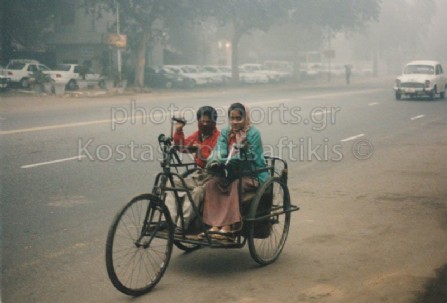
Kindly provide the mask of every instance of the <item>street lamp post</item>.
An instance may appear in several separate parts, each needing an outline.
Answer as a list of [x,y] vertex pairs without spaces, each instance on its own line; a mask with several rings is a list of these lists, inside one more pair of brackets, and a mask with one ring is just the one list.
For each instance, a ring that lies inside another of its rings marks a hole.
[[[121,73],[122,67],[121,69],[122,64],[121,59],[121,50],[119,46],[117,48],[117,64],[118,78],[120,82],[121,80]],[[117,34],[119,37],[120,33],[120,28],[119,9],[119,3],[116,1],[115,0],[116,6],[116,19],[117,27],[116,25],[117,30]]]

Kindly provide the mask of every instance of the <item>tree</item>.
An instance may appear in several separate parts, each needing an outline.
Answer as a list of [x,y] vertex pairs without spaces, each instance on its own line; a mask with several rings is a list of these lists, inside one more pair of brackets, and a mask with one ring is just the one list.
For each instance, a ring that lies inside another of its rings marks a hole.
[[45,47],[45,37],[52,29],[55,5],[58,0],[3,0],[1,9],[0,10],[2,15],[1,26],[2,58],[5,60],[10,58],[15,49],[32,50],[41,49]]
[[400,71],[402,62],[400,60],[406,61],[419,56],[423,51],[424,45],[424,41],[429,31],[431,17],[436,10],[434,0],[418,0],[414,1],[394,0],[385,0],[382,13],[380,17],[380,21],[375,28],[376,40],[382,51],[389,61],[388,66],[394,66],[395,71]]
[[380,8],[381,0],[321,0],[303,1],[295,0],[293,6],[290,19],[294,22],[302,26],[313,26],[328,27],[334,32],[340,31],[346,29],[351,29],[361,27],[371,20],[377,20],[380,12]]
[[[387,72],[391,74],[400,73],[403,64],[423,54],[429,44],[431,49],[433,44],[425,40],[430,33],[431,19],[436,11],[443,11],[436,9],[436,4],[434,0],[383,0],[379,17],[377,22],[373,22],[368,26],[368,30],[357,36],[352,41],[356,52],[364,57],[372,57],[375,64],[379,57],[386,61]],[[442,40],[437,37],[437,40]]]
[[[346,31],[353,31],[365,28],[368,23],[373,20],[377,20],[381,7],[381,0],[323,0],[303,1],[295,0],[290,16],[290,21],[301,27],[314,28],[319,28],[322,33],[326,33],[326,36],[330,44],[331,39],[337,32]],[[328,74],[328,79],[330,79],[330,74]]]
[[211,1],[204,0],[201,6],[204,12],[204,15],[214,17],[223,25],[228,23],[232,25],[233,31],[231,42],[232,62],[232,73],[233,81],[239,81],[238,58],[238,48],[240,40],[243,36],[253,30],[262,30],[266,31],[274,24],[285,20],[289,9],[290,0],[229,0],[223,1],[219,0]]
[[129,36],[131,41],[136,42],[135,84],[140,87],[144,86],[144,70],[146,63],[146,55],[149,48],[162,38],[164,34],[164,30],[167,20],[176,16],[185,20],[191,18],[190,12],[194,12],[194,8],[191,4],[192,1],[182,0],[84,0],[87,7],[93,7],[98,5],[103,9],[114,11],[119,4],[119,10],[121,31]]
[[274,25],[289,22],[299,25],[302,28],[322,28],[320,29],[329,28],[333,32],[360,27],[364,25],[367,21],[377,18],[380,10],[380,0],[314,0],[310,1],[294,0],[244,0],[208,1],[204,0],[205,4],[203,6],[207,15],[216,17],[223,24],[229,23],[233,26],[232,47],[232,63],[233,79],[238,80],[238,47],[240,40],[245,34],[257,29],[267,31]]

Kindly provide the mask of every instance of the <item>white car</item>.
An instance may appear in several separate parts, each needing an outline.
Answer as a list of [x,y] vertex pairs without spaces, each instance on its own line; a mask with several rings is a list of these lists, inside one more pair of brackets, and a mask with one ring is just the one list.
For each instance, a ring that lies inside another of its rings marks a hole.
[[395,94],[395,98],[399,100],[406,95],[411,97],[418,96],[428,96],[432,101],[438,94],[442,100],[445,96],[446,86],[446,77],[440,63],[436,61],[430,61],[427,60],[423,61],[412,61],[406,65],[401,75],[396,79],[394,88]]
[[239,78],[242,83],[249,84],[257,84],[261,83],[263,84],[267,83],[271,81],[268,75],[264,73],[255,72],[251,70],[240,67],[239,70]]
[[278,61],[274,60],[272,61],[266,61],[265,60],[264,65],[267,70],[271,70],[277,72],[279,75],[281,80],[284,81],[291,80],[289,79],[293,78],[294,72],[294,67],[292,62],[286,61]]
[[246,72],[252,72],[266,75],[268,78],[270,83],[271,82],[277,82],[281,81],[281,74],[276,71],[266,69],[262,64],[243,64],[239,67],[241,68]]
[[4,75],[4,69],[1,65],[0,68],[0,90],[5,90],[9,87],[10,83],[10,78]]
[[9,78],[11,82],[19,83],[22,88],[29,88],[33,78],[35,72],[41,72],[45,74],[49,74],[51,69],[46,66],[35,60],[21,59],[12,59],[9,63],[4,70],[3,75]]
[[202,74],[195,66],[187,65],[165,65],[162,67],[185,78],[185,85],[189,88],[193,88],[197,86],[202,86],[212,84],[212,79],[207,75]]
[[210,75],[214,84],[224,84],[228,83],[231,79],[231,70],[229,75],[225,72],[221,70],[218,66],[214,66],[206,65],[208,66],[203,66],[201,67],[201,71],[206,73]]
[[88,85],[101,85],[101,83],[104,79],[100,74],[94,73],[87,68],[77,64],[59,64],[55,70],[49,72],[50,75],[55,82],[63,84],[67,87],[65,89],[74,90],[78,88],[78,82],[81,80],[86,81]]

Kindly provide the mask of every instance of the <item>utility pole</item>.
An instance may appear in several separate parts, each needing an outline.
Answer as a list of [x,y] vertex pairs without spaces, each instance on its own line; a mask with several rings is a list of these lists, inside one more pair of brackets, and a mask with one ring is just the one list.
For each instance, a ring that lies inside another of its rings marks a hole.
[[332,55],[331,42],[331,30],[329,27],[328,32],[328,82],[332,81],[331,80],[331,59]]
[[[121,75],[121,68],[122,64],[121,59],[121,50],[119,46],[117,46],[117,68],[119,80],[120,82],[122,78]],[[119,3],[115,0],[116,6],[116,19],[117,27],[116,25],[117,30],[117,34],[119,37],[120,33],[120,28],[119,9]]]

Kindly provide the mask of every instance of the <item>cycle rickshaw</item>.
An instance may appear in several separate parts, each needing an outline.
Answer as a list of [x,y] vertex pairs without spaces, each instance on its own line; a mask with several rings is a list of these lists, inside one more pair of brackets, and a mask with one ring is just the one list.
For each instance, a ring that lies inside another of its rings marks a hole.
[[[287,181],[287,162],[277,157],[265,157],[267,166],[263,170],[269,171],[270,177],[255,193],[243,196],[239,193],[242,222],[240,230],[236,232],[234,241],[217,240],[211,236],[201,218],[199,210],[195,203],[190,203],[196,215],[196,222],[185,229],[182,211],[182,200],[178,198],[180,192],[186,193],[185,203],[192,200],[190,189],[186,185],[184,178],[197,169],[194,163],[182,163],[178,153],[179,147],[173,145],[170,137],[161,135],[157,138],[164,156],[161,162],[162,171],[156,175],[152,192],[136,196],[119,211],[113,220],[108,233],[106,245],[106,264],[108,275],[113,285],[124,294],[138,296],[149,292],[161,279],[169,263],[174,245],[180,249],[189,252],[201,247],[220,248],[243,248],[247,242],[252,259],[261,265],[273,263],[279,256],[285,244],[290,224],[291,212],[300,209],[291,204]],[[164,202],[168,190],[175,193],[179,217],[179,228],[175,229],[169,211]],[[182,186],[174,186],[174,178],[180,179]],[[200,232],[204,233],[206,237],[197,237]]]

